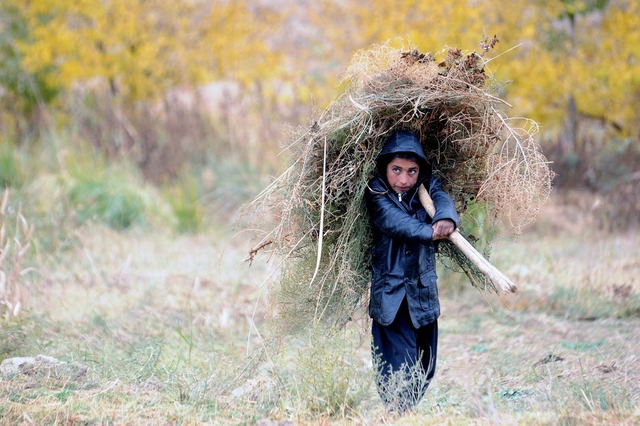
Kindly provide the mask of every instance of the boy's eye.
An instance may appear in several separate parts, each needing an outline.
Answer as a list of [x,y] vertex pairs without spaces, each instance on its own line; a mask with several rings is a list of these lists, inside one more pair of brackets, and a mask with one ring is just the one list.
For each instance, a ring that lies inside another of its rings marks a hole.
[[396,167],[393,167],[393,172],[398,173],[400,172],[400,168]]

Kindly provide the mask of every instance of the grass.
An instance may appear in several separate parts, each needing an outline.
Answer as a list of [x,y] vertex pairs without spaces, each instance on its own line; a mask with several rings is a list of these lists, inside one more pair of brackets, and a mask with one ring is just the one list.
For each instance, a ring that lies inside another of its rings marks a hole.
[[167,195],[165,196],[169,201],[177,221],[177,231],[181,233],[195,233],[202,229],[203,222],[204,208],[198,199],[199,191],[198,191],[196,179],[192,177],[189,177],[177,182],[171,187],[167,186],[164,191]]
[[[541,233],[545,223],[514,241],[499,239],[491,254],[494,262],[519,284],[519,293],[503,300],[478,293],[453,273],[441,279],[441,309],[438,372],[417,412],[397,418],[385,413],[373,384],[366,312],[339,335],[316,331],[274,341],[270,336],[268,276],[276,266],[255,259],[251,267],[244,262],[251,243],[224,230],[209,229],[199,233],[176,236],[136,226],[121,232],[96,223],[77,229],[77,243],[57,256],[38,256],[38,274],[30,281],[30,295],[19,317],[0,325],[0,353],[3,357],[48,355],[70,364],[88,367],[81,375],[73,368],[4,377],[0,381],[0,424],[259,424],[390,424],[411,425],[436,424],[526,424],[535,425],[632,424],[640,421],[640,369],[637,362],[637,337],[640,330],[640,316],[628,307],[639,293],[637,250],[640,232],[609,235],[593,230],[576,233],[569,229]],[[630,286],[625,294],[612,290],[623,284]]]

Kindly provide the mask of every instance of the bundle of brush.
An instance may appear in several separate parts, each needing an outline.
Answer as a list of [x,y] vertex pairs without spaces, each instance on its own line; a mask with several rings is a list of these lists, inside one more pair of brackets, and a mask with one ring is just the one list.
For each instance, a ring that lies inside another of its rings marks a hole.
[[[494,38],[481,43],[480,53],[464,53],[458,49],[447,49],[439,62],[431,55],[380,45],[356,54],[346,73],[345,90],[318,118],[313,125],[294,134],[289,144],[293,157],[292,165],[255,201],[273,209],[279,216],[280,222],[257,247],[273,247],[284,259],[279,285],[272,294],[272,308],[278,324],[290,330],[313,323],[343,324],[351,318],[365,299],[370,278],[369,263],[370,232],[364,197],[365,184],[373,176],[376,156],[388,136],[395,130],[409,129],[418,135],[436,173],[462,213],[471,205],[484,205],[490,219],[501,218],[517,232],[535,219],[539,209],[550,193],[552,173],[534,138],[536,124],[529,120],[509,118],[502,110],[508,104],[492,94],[485,68],[487,54],[498,41]],[[498,292],[452,245],[444,245],[441,249],[451,265],[457,265],[469,276],[473,285]]]

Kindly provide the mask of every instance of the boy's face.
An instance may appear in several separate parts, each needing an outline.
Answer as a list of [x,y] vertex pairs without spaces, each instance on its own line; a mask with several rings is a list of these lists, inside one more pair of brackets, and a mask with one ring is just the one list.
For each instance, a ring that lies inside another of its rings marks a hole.
[[389,162],[387,166],[386,173],[387,181],[395,192],[400,193],[406,192],[416,184],[419,174],[419,164],[415,161],[399,158],[395,158]]

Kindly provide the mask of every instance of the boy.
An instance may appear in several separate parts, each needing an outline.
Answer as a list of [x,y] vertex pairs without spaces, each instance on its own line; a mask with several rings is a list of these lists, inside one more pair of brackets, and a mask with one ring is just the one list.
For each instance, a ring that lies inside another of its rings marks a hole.
[[[431,175],[429,164],[416,135],[409,131],[397,131],[387,140],[377,158],[378,174],[367,185],[366,200],[373,231],[371,296],[369,310],[372,320],[372,349],[377,376],[378,391],[387,408],[401,413],[416,406],[423,396],[435,372],[437,348],[437,319],[440,313],[435,265],[435,241],[448,237],[458,226],[459,219],[452,199],[442,188],[439,180]],[[422,183],[427,188],[436,208],[435,217],[430,218],[420,203],[417,189]]]

